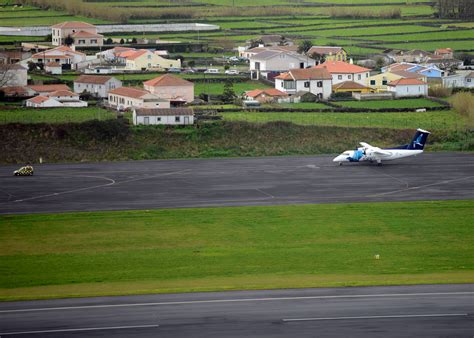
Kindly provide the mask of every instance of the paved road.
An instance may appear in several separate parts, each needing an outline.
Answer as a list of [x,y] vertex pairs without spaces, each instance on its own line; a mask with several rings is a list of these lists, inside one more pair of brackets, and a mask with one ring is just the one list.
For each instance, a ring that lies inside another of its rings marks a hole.
[[133,296],[4,303],[0,303],[0,337],[6,337],[11,335],[38,337],[118,337],[327,337],[472,337],[474,333],[474,284],[460,285],[438,285],[391,287],[364,287],[344,288],[224,292]]
[[35,166],[35,177],[15,177],[10,174],[17,166],[4,166],[0,168],[0,213],[59,212],[70,211],[142,209],[186,207],[230,206],[245,205],[267,205],[309,203],[456,199],[474,199],[474,154],[464,153],[431,153],[387,163],[380,167],[369,164],[348,164],[340,167],[332,163],[332,158],[327,156],[311,157],[286,157],[145,161],[83,164],[45,164]]

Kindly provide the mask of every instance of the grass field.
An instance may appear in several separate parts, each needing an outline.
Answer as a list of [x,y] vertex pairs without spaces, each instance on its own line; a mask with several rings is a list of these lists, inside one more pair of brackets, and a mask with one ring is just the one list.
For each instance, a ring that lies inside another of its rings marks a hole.
[[387,108],[416,108],[439,107],[443,105],[427,99],[419,98],[417,99],[388,100],[370,101],[344,101],[336,102],[336,104],[343,107],[360,108],[376,109]]
[[[298,287],[474,282],[474,257],[472,253],[474,231],[471,214],[474,201],[441,201],[433,202],[306,205],[296,206],[219,208],[52,214],[48,215],[0,215],[0,300],[143,293]],[[380,254],[380,260],[374,260],[374,254]]]
[[115,113],[96,107],[74,108],[43,108],[39,109],[35,108],[26,108],[23,107],[15,109],[0,109],[0,123],[57,123],[82,122],[95,119],[100,120],[110,119],[116,117]]
[[458,114],[452,111],[436,111],[432,112],[412,113],[331,113],[327,112],[315,113],[290,113],[282,112],[260,113],[256,112],[234,113],[222,113],[224,120],[231,121],[245,121],[255,123],[266,123],[272,121],[282,121],[291,122],[300,125],[334,126],[347,127],[373,127],[403,129],[407,128],[444,129],[452,129],[463,128],[465,125],[464,119]]

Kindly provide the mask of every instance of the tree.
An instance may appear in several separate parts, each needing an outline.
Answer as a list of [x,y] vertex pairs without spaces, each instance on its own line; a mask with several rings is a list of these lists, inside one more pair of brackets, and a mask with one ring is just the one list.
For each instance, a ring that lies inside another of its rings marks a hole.
[[74,44],[74,39],[69,35],[65,38],[64,42],[66,46],[70,46]]
[[137,40],[135,37],[131,39],[133,40],[132,41],[131,40],[132,44],[137,44]]
[[36,63],[35,63],[31,61],[29,61],[28,64],[28,71],[31,72],[37,69],[37,67]]
[[305,54],[312,46],[313,45],[311,40],[301,40],[298,46],[298,53],[303,54]]
[[279,43],[277,44],[280,46],[284,46],[288,45],[288,41],[287,41],[285,36],[281,36],[280,39]]
[[112,37],[111,39],[110,37],[106,39],[105,43],[109,45],[113,43]]
[[222,101],[225,103],[232,103],[236,98],[237,97],[234,91],[233,87],[233,83],[230,81],[226,81],[224,85],[224,88],[222,96]]
[[194,68],[195,65],[195,61],[193,60],[188,61],[187,63],[190,68]]
[[122,46],[125,42],[123,38],[120,40],[120,44],[122,44]]
[[474,17],[474,6],[472,6],[472,0],[436,0],[434,6],[437,10],[437,16],[441,18],[448,18],[461,19],[472,20]]
[[324,55],[320,54],[316,52],[315,52],[310,55],[310,58],[314,59],[317,63],[318,64],[324,63],[325,62],[325,58]]
[[11,85],[9,82],[14,80],[15,78],[15,71],[13,67],[13,64],[0,64],[0,88],[5,87]]
[[385,61],[383,57],[377,57],[375,61],[376,61],[376,66],[377,68],[381,68],[385,65]]

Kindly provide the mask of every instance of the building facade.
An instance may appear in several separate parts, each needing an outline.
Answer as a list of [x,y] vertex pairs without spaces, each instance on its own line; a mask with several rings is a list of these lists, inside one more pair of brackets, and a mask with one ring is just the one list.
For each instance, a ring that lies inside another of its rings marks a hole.
[[93,25],[83,22],[71,21],[73,22],[65,22],[58,24],[52,26],[52,45],[57,46],[65,45],[67,37],[72,37],[74,46],[82,46],[86,47],[95,46],[102,46],[104,38],[103,35],[97,34],[97,28]]
[[74,80],[74,92],[80,94],[85,92],[100,98],[107,98],[109,91],[117,88],[122,87],[122,82],[114,77],[112,76],[90,75],[82,75]]
[[275,77],[275,88],[289,95],[294,95],[299,92],[309,92],[315,95],[320,99],[328,99],[332,93],[332,75],[324,68],[318,69],[314,67],[313,68],[301,69],[292,69],[285,73],[280,74],[279,76]]
[[126,87],[121,87],[109,91],[108,96],[108,102],[109,106],[116,109],[120,111],[136,108],[170,108],[170,102],[159,97],[145,90],[136,88]]

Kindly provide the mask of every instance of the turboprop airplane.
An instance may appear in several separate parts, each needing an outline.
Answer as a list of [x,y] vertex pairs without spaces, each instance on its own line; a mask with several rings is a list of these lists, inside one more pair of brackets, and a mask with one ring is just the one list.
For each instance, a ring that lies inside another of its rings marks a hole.
[[372,146],[364,142],[360,142],[361,147],[357,148],[354,150],[347,150],[333,159],[333,162],[338,162],[340,166],[345,162],[360,162],[364,161],[377,162],[378,165],[381,165],[382,161],[387,161],[417,155],[422,153],[427,139],[430,132],[422,129],[417,129],[416,133],[412,141],[408,144],[393,148],[387,148],[381,149],[381,148]]

